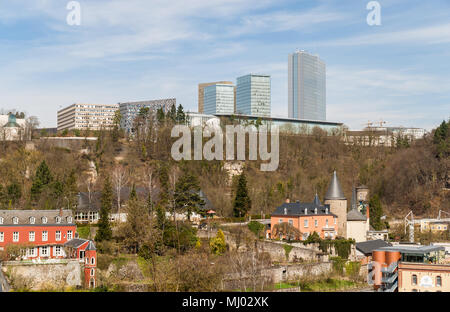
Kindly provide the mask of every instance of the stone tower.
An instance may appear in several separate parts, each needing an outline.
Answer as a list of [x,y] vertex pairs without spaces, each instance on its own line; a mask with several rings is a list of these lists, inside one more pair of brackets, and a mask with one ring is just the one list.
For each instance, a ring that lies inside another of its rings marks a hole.
[[334,171],[333,176],[330,183],[326,194],[324,198],[324,204],[330,205],[330,212],[338,216],[338,236],[342,237],[346,237],[347,231],[346,227],[347,223],[347,200],[343,192],[337,177],[336,171]]

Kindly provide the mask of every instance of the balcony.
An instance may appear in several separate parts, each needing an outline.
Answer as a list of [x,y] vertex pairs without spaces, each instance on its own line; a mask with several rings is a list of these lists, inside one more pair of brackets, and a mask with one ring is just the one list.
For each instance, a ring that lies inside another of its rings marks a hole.
[[386,273],[393,273],[397,267],[398,266],[398,262],[394,262],[392,263],[387,267],[383,267],[381,268],[381,272]]

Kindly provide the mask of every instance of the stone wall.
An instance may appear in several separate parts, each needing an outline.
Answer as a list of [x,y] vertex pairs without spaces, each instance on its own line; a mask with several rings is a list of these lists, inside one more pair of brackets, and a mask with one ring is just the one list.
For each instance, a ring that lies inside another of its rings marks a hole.
[[31,290],[52,289],[61,289],[67,287],[83,286],[83,282],[82,278],[83,274],[83,264],[75,260],[59,260],[58,262],[38,263],[19,261],[12,261],[4,262],[2,268],[3,273],[7,276],[11,286],[13,289],[26,288]]
[[[320,252],[314,248],[309,248],[291,245],[292,247],[287,260],[290,262],[313,261],[318,261]],[[272,261],[278,262],[282,262],[286,261],[286,254],[284,246],[286,244],[268,241],[258,241],[258,247],[260,252],[266,252],[270,254]]]

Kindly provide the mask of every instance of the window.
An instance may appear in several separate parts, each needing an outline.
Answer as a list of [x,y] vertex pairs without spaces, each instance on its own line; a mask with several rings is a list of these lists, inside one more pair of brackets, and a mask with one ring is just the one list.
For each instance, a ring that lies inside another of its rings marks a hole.
[[61,223],[61,217],[57,216],[55,219],[56,223]]
[[48,246],[43,246],[45,247],[41,247],[41,256],[46,257],[50,256],[49,255],[49,253]]
[[0,232],[0,242],[4,242],[4,232]]
[[60,241],[61,239],[61,231],[56,231],[55,235],[55,239],[56,241]]
[[95,269],[92,268],[90,271],[90,275],[93,276],[95,276]]
[[412,283],[413,285],[417,285],[417,275],[413,274],[415,275],[412,275]]
[[30,257],[36,257],[37,255],[37,253],[36,248],[28,248],[26,254],[27,252],[27,256]]
[[67,239],[70,240],[71,240],[73,236],[72,231],[68,231],[67,234]]
[[279,223],[282,223],[284,221],[281,219],[279,219]]
[[436,285],[437,287],[441,287],[442,285],[442,281],[441,276],[437,276],[436,279]]
[[95,263],[95,259],[93,256],[91,259],[91,265],[94,265]]
[[85,260],[85,264],[89,264],[89,257],[86,257]]
[[14,242],[18,242],[19,240],[19,232],[13,232],[13,240]]
[[73,219],[72,221],[72,217],[67,217],[67,223],[70,223],[68,224],[72,223]]
[[48,239],[48,231],[43,231],[42,234],[42,241],[47,241]]
[[61,246],[55,246],[54,248],[55,256],[61,256],[62,254],[61,250]]
[[324,235],[326,237],[328,237],[328,232],[325,232]]
[[326,219],[326,226],[328,229],[328,219]]
[[29,219],[29,223],[31,224],[35,224],[35,218],[34,217],[30,217]]
[[3,224],[4,221],[3,217],[0,217],[0,224]]
[[47,217],[42,217],[41,220],[42,224],[46,224],[47,222]]
[[315,224],[315,227],[318,227],[318,220],[314,220]]
[[289,220],[289,225],[293,226],[293,220]]
[[304,227],[308,227],[308,220],[306,220],[308,219],[304,220]]
[[34,242],[35,240],[35,233],[34,231],[30,231],[29,234],[29,240],[30,242]]
[[337,218],[334,218],[334,223],[336,226],[337,220]]
[[13,219],[13,224],[18,224],[18,220],[19,222],[18,217],[13,217],[12,221]]

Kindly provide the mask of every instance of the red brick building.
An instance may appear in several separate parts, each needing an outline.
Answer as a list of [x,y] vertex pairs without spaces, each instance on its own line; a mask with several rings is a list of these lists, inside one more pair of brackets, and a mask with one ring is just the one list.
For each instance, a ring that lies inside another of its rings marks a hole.
[[83,263],[83,267],[86,287],[96,287],[96,266],[97,262],[95,245],[92,241],[84,239],[79,239],[76,231],[77,227],[73,219],[71,210],[0,210],[0,251],[5,251],[9,253],[9,246],[19,246],[20,254],[14,255],[16,259],[38,261],[52,259],[77,259]]

